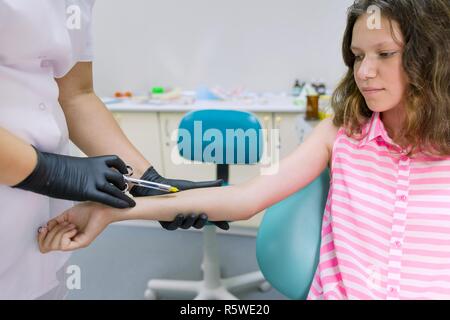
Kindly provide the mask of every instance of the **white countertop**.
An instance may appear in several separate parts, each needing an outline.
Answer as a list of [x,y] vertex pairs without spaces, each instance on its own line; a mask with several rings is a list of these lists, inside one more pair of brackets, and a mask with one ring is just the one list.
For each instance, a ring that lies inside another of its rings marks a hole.
[[119,100],[106,98],[102,99],[105,103],[109,110],[117,112],[188,112],[192,110],[211,109],[227,109],[242,110],[252,112],[276,112],[297,113],[301,113],[305,112],[305,107],[292,104],[292,98],[288,97],[277,98],[261,102],[245,101],[239,101],[235,102],[231,101],[197,101],[192,104],[185,104],[174,102],[165,102],[161,104],[153,104],[130,100]]

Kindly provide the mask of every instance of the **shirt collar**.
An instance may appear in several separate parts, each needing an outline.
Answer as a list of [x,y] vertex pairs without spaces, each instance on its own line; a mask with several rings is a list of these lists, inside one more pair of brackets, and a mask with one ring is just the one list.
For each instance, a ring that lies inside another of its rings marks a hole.
[[373,112],[372,116],[369,122],[365,126],[363,130],[365,134],[364,138],[358,143],[360,147],[368,145],[371,141],[376,140],[381,142],[383,141],[389,144],[396,146],[396,145],[389,136],[380,117],[380,112]]

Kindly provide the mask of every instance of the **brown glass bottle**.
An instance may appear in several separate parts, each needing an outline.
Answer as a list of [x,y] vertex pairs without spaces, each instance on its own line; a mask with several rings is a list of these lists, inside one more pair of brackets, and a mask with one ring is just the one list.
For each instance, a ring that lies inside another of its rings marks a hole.
[[306,110],[306,114],[305,119],[308,120],[318,120],[319,118],[319,95],[308,95],[307,98]]

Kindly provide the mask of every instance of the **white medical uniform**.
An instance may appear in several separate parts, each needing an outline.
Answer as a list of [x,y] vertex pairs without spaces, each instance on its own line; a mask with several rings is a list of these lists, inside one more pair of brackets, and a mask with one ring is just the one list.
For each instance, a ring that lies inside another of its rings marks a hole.
[[[91,61],[92,55],[90,19],[94,0],[0,0],[0,126],[43,151],[61,154],[68,154],[68,130],[63,112],[58,102],[58,88],[54,79],[64,76],[74,65],[77,61]],[[62,285],[56,276],[69,257],[69,253],[57,252],[40,254],[37,243],[37,228],[73,205],[68,201],[53,199],[34,193],[0,185],[0,299],[34,299]]]

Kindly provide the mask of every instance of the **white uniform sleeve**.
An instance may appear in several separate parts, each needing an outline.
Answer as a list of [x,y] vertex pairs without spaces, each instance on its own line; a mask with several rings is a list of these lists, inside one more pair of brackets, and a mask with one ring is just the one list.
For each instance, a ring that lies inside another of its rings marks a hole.
[[69,28],[69,33],[71,40],[73,58],[75,62],[84,61],[93,61],[92,18],[92,11],[95,1],[96,0],[66,0],[66,7],[70,16],[71,12],[74,14],[80,13],[79,25],[74,28]]

